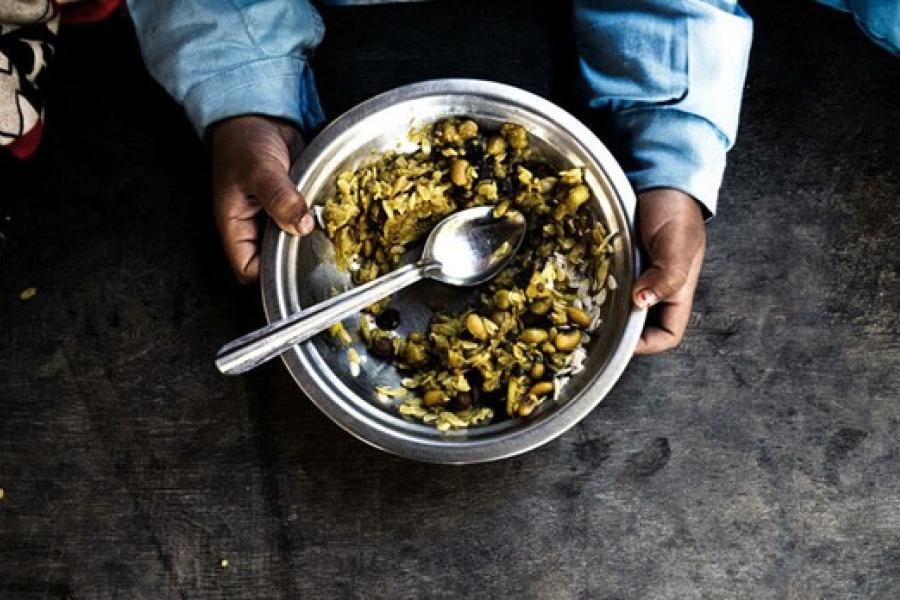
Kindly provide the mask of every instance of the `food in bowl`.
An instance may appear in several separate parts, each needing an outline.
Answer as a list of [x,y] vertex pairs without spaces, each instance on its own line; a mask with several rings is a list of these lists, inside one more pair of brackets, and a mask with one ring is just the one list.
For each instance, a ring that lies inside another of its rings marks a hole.
[[438,221],[454,211],[491,204],[497,217],[512,209],[523,213],[529,226],[525,241],[506,268],[492,280],[479,287],[480,302],[460,312],[435,311],[426,330],[402,335],[395,333],[386,300],[370,307],[360,318],[359,332],[373,357],[390,362],[405,375],[402,387],[376,387],[376,395],[401,399],[399,414],[445,431],[487,423],[498,417],[530,417],[540,405],[557,396],[571,374],[581,371],[587,340],[601,323],[600,309],[617,283],[610,274],[611,236],[588,208],[592,193],[585,183],[583,169],[570,164],[560,171],[539,155],[521,124],[505,123],[496,131],[483,131],[473,119],[451,117],[410,133],[416,149],[403,153],[391,151],[372,157],[356,170],[339,173],[335,181],[335,194],[326,201],[321,216],[326,233],[333,243],[337,265],[351,272],[354,283],[363,284],[398,267],[408,248],[424,237]]

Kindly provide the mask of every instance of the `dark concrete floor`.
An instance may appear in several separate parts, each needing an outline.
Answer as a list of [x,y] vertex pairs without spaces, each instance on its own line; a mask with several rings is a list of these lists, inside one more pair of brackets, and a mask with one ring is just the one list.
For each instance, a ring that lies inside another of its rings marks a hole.
[[[618,386],[593,414],[561,439],[520,458],[462,469],[416,464],[381,454],[344,434],[304,399],[279,363],[237,380],[218,377],[211,362],[216,346],[263,321],[257,290],[236,287],[225,267],[209,217],[208,157],[181,114],[143,72],[126,20],[67,30],[63,34],[44,144],[38,156],[21,166],[2,158],[0,229],[6,238],[0,254],[0,489],[0,598],[321,597],[732,598],[900,598],[900,215],[900,62],[870,44],[847,17],[807,3],[752,3],[757,31],[738,146],[733,150],[689,335],[677,352],[634,360]],[[515,83],[576,109],[570,90],[571,58],[565,15],[546,3],[470,2],[329,11],[329,37],[315,59],[324,102],[331,116],[374,93],[412,80],[449,74],[488,77]],[[32,285],[39,293],[26,303],[17,294]]]

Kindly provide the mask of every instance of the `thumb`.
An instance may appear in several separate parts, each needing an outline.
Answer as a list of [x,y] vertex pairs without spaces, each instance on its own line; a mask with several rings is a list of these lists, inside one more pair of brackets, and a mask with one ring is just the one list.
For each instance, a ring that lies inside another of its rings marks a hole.
[[652,265],[638,278],[633,289],[633,301],[639,308],[649,308],[661,301],[673,295],[683,287],[687,281],[692,255],[681,254],[668,256],[654,260]]
[[286,172],[281,168],[264,167],[257,171],[257,175],[254,179],[252,194],[257,198],[268,213],[284,231],[293,234],[304,235],[312,231],[314,224],[313,218],[307,208],[306,202]]
[[639,198],[642,242],[649,256],[651,265],[636,281],[633,288],[633,301],[639,308],[649,308],[661,301],[669,298],[684,288],[692,271],[692,264],[698,253],[702,256],[705,240],[705,228],[700,210],[693,198],[677,190],[660,188],[643,193]]
[[633,290],[633,301],[639,308],[649,308],[679,291],[686,284],[696,250],[692,246],[688,232],[670,221],[654,232],[650,240],[647,240],[646,247],[652,264],[636,281]]

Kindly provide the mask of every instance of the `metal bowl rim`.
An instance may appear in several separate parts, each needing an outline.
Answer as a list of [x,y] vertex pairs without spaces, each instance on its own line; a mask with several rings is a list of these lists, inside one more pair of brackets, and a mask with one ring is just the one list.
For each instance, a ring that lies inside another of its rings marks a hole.
[[[529,426],[507,432],[490,439],[462,440],[425,439],[392,429],[360,412],[348,410],[348,403],[341,398],[333,398],[325,390],[325,382],[309,365],[310,354],[319,355],[310,342],[297,346],[281,355],[286,367],[301,389],[317,407],[343,429],[367,444],[390,453],[425,462],[463,464],[493,461],[524,453],[556,438],[578,423],[600,403],[624,371],[639,340],[647,311],[632,307],[613,352],[605,364],[573,399],[547,417]],[[641,257],[633,238],[636,200],[631,187],[617,162],[598,138],[584,125],[563,109],[541,97],[510,85],[475,79],[435,79],[402,86],[375,96],[355,106],[335,119],[310,142],[290,172],[300,188],[300,176],[334,139],[363,119],[399,103],[431,96],[461,95],[487,97],[514,104],[545,117],[567,132],[599,166],[614,190],[628,226],[635,278],[641,273]],[[270,220],[265,232],[261,254],[261,292],[265,314],[269,322],[285,317],[287,296],[283,276],[284,245],[290,238]]]

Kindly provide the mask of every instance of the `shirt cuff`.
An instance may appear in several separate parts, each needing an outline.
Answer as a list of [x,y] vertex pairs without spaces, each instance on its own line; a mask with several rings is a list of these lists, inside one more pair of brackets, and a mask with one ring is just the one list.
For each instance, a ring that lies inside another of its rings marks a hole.
[[623,167],[629,180],[637,193],[653,188],[667,187],[677,189],[692,196],[706,209],[707,219],[716,213],[718,191],[724,174],[728,143],[724,136],[709,121],[691,113],[669,108],[643,107],[626,110],[616,114],[615,130],[628,138],[616,140],[619,147],[630,149],[623,156]]
[[290,120],[306,134],[325,120],[316,89],[312,70],[304,60],[296,57],[277,57],[263,59],[241,65],[205,80],[191,88],[185,96],[184,105],[188,117],[203,139],[207,126],[217,121],[240,114],[260,114]]

